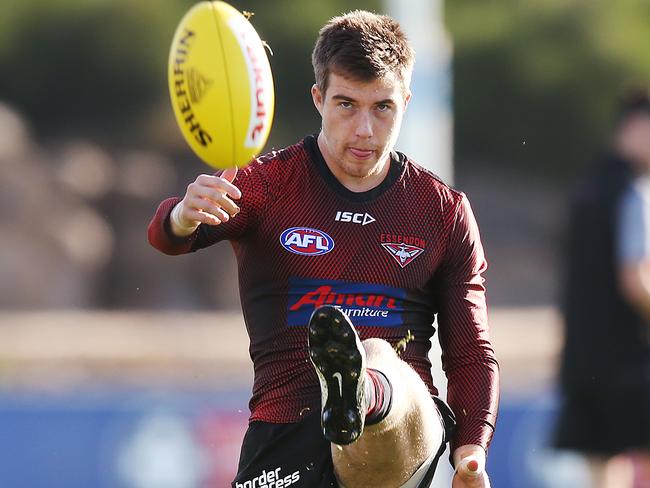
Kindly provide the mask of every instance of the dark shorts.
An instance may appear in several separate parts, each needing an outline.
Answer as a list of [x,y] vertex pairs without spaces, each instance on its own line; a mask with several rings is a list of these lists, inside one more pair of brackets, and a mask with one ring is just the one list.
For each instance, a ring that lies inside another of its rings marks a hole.
[[578,451],[585,454],[597,456],[610,456],[633,450],[650,448],[650,390],[592,390],[586,389],[568,392],[563,400],[557,424],[555,444],[558,448]]
[[[232,484],[232,488],[334,488],[338,486],[334,473],[329,442],[321,435],[320,414],[312,414],[305,417],[301,422],[289,424],[274,424],[263,422],[251,422],[243,441],[237,475]],[[431,480],[439,458],[442,454],[453,429],[454,423],[453,415],[446,404],[437,398],[433,398],[438,406],[438,412],[445,427],[446,437],[425,480]]]

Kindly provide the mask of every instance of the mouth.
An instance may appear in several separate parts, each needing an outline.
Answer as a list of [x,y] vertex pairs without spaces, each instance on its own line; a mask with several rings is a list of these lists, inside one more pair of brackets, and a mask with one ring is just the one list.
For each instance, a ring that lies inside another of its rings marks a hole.
[[349,151],[356,159],[362,160],[366,160],[370,158],[374,153],[374,150],[355,148],[351,147],[350,146]]

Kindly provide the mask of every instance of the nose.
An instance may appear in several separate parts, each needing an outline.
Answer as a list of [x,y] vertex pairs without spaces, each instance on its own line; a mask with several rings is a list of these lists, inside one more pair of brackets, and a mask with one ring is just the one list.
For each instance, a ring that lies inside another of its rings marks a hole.
[[373,133],[371,116],[368,112],[364,111],[360,111],[357,121],[355,129],[355,135],[360,138],[368,138],[372,137]]

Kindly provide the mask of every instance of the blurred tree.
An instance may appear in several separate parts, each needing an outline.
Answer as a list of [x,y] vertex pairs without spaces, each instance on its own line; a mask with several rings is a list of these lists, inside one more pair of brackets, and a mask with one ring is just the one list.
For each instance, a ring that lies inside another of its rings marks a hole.
[[[476,161],[539,174],[566,176],[575,171],[603,142],[609,128],[611,111],[620,88],[631,80],[650,80],[650,3],[633,0],[602,2],[579,0],[455,0],[446,2],[446,18],[454,43],[454,100],[457,160],[463,165]],[[91,136],[109,142],[154,144],[171,141],[184,149],[167,101],[166,67],[169,44],[180,17],[194,2],[187,0],[161,2],[154,0],[6,0],[0,20],[0,97],[24,112],[39,134],[53,137],[62,133]],[[352,8],[345,0],[264,1],[260,0],[233,0],[234,7],[256,13],[251,21],[273,49],[272,63],[277,93],[275,125],[269,146],[287,144],[306,131],[317,131],[319,122],[308,95],[312,80],[310,53],[318,29],[328,18]],[[359,0],[353,7],[381,10],[382,0]],[[155,138],[156,124],[165,124],[164,137]]]
[[169,35],[169,27],[184,9],[178,2],[112,0],[87,2],[76,0],[22,0],[9,2],[9,9],[5,6],[0,23],[0,95],[25,112],[36,128],[55,132],[85,133],[91,130],[108,128],[124,121],[159,97],[161,84],[159,80],[165,73],[166,54],[162,40]]
[[[133,143],[147,136],[149,129],[144,122],[155,120],[162,106],[169,123],[174,124],[167,96],[167,56],[174,30],[183,14],[196,2],[181,0],[162,2],[155,0],[93,0],[7,0],[0,22],[0,97],[23,111],[39,133],[54,136],[65,133]],[[319,27],[329,18],[351,8],[344,0],[265,1],[259,0],[239,0],[231,2],[236,8],[254,12],[253,22],[262,37],[268,41],[275,53],[271,59],[276,84],[277,100],[273,138],[285,144],[302,135],[305,130],[318,130],[317,119],[311,103],[309,89],[313,80],[310,55]],[[355,3],[355,7],[376,10],[381,0],[363,0]],[[153,110],[156,115],[147,117]]]
[[446,2],[446,17],[454,42],[454,106],[456,131],[455,148],[459,161],[474,161],[508,167],[526,174],[566,176],[588,160],[595,151],[604,144],[611,122],[612,111],[618,94],[626,83],[650,80],[650,3],[637,1],[597,2],[578,0],[525,0],[491,1],[455,0]]

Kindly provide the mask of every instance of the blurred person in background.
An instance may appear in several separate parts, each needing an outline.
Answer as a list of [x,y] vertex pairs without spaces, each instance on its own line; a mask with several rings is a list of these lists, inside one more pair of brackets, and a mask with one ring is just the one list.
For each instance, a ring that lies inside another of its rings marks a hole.
[[595,486],[602,488],[637,488],[650,486],[650,90],[633,90],[623,98],[609,150],[578,183],[573,193],[569,220],[566,277],[563,300],[565,342],[561,360],[560,378],[563,400],[556,433],[556,447],[578,451],[587,456]]
[[[409,86],[415,54],[400,27],[391,17],[357,11],[332,19],[320,32],[312,57],[316,80],[310,93],[323,121],[320,132],[282,150],[269,153],[242,170],[232,169],[215,176],[199,175],[183,197],[162,201],[149,227],[149,241],[168,255],[192,252],[226,239],[231,241],[238,260],[241,301],[251,342],[250,352],[255,372],[250,424],[243,443],[238,472],[232,488],[270,485],[304,487],[428,488],[447,440],[452,442],[453,488],[489,488],[489,479],[485,470],[486,452],[494,431],[498,398],[498,366],[490,343],[482,272],[487,268],[477,226],[468,199],[394,149],[405,110],[411,97]],[[453,434],[453,412],[436,394],[428,354],[436,313],[448,383],[448,400],[459,422]],[[352,317],[364,344],[346,314]]]

